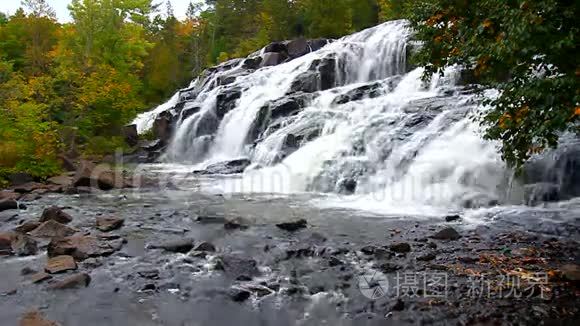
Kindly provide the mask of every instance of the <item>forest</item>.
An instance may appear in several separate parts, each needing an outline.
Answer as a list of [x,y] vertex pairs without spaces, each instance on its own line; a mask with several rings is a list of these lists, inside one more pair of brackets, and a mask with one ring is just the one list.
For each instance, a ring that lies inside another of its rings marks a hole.
[[[471,65],[480,84],[508,91],[492,103],[493,111],[480,119],[488,127],[487,138],[502,141],[501,151],[505,160],[514,165],[522,165],[533,153],[557,145],[558,133],[567,130],[578,131],[579,102],[578,85],[579,64],[574,50],[577,43],[576,6],[573,1],[478,1],[478,6],[469,6],[470,1],[439,0],[421,1],[387,0],[211,0],[190,3],[184,19],[178,20],[170,2],[160,3],[149,0],[73,0],[69,7],[72,22],[63,24],[56,21],[55,12],[45,0],[23,0],[21,9],[11,16],[0,14],[0,108],[3,118],[0,123],[0,177],[15,172],[25,172],[39,178],[57,174],[59,169],[58,155],[99,157],[125,146],[120,135],[122,127],[138,114],[163,102],[177,89],[185,86],[205,68],[232,58],[244,56],[273,41],[303,37],[312,38],[337,38],[394,19],[409,18],[424,45],[417,56],[418,63],[426,67],[426,77],[452,64]],[[529,69],[543,70],[544,78],[530,78]]]

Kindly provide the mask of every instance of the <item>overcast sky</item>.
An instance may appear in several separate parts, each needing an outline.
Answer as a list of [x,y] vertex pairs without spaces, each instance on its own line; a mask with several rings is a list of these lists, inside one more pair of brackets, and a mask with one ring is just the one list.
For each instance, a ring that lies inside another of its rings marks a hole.
[[[67,22],[71,20],[67,7],[71,0],[46,0],[55,10],[59,21],[63,22]],[[20,7],[21,1],[19,0],[0,0],[0,11],[11,15]],[[185,17],[185,13],[188,5],[190,1],[194,2],[197,0],[170,0],[173,6],[175,14],[179,19]],[[153,0],[153,4],[154,3],[166,2],[166,0]],[[163,5],[161,10],[165,10],[165,5]]]

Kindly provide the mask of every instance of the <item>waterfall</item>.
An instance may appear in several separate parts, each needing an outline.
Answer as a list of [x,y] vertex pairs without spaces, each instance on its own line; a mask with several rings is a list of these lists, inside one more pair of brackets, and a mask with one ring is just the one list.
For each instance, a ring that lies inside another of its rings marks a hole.
[[400,20],[386,23],[332,42],[318,50],[277,65],[248,69],[246,65],[265,51],[258,52],[245,59],[235,60],[217,67],[194,82],[188,90],[179,92],[167,103],[154,110],[148,118],[139,116],[140,130],[150,125],[150,117],[169,107],[174,108],[182,103],[175,127],[175,131],[164,156],[165,161],[192,164],[196,170],[215,163],[242,158],[248,158],[252,163],[240,177],[222,179],[222,190],[228,192],[270,192],[277,193],[316,192],[348,194],[348,202],[341,198],[341,205],[365,206],[420,205],[450,208],[485,206],[506,199],[507,195],[502,192],[510,174],[496,153],[495,144],[482,140],[477,125],[470,120],[472,113],[482,109],[468,88],[457,85],[458,72],[451,68],[444,77],[434,76],[430,84],[421,81],[422,69],[411,69],[407,62],[411,32],[406,21]]

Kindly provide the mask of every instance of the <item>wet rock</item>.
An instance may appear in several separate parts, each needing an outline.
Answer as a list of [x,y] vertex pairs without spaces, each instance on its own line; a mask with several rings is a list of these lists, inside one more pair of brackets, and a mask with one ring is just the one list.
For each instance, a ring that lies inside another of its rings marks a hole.
[[355,193],[356,191],[357,186],[357,182],[355,179],[351,178],[344,178],[340,180],[339,181],[337,185],[338,192],[341,194],[350,195]]
[[98,238],[91,236],[76,235],[68,237],[52,239],[47,248],[47,253],[49,257],[53,257],[61,255],[68,255],[72,256],[79,261],[92,257],[106,256],[111,254],[120,249],[120,246],[117,246],[112,243],[100,240]]
[[533,206],[546,202],[555,202],[561,200],[560,189],[559,185],[545,182],[530,184],[524,186],[524,196],[526,204]]
[[319,90],[319,85],[318,81],[319,77],[317,73],[312,71],[306,71],[295,78],[291,85],[289,93],[301,92],[308,93],[313,93]]
[[214,215],[201,215],[196,217],[196,222],[198,222],[202,224],[218,224],[225,223],[227,222],[225,217],[224,216]]
[[309,39],[308,44],[310,48],[310,51],[314,52],[320,49],[328,44],[332,42],[332,41],[333,40],[320,38],[321,39],[316,39],[310,40]]
[[286,45],[287,52],[290,58],[294,59],[302,56],[310,52],[310,47],[307,40],[304,38],[297,38],[299,39],[292,40],[287,42]]
[[126,143],[130,146],[135,146],[138,144],[139,140],[139,136],[137,131],[137,127],[134,123],[130,125],[125,125],[123,128],[123,135]]
[[289,222],[280,223],[276,224],[277,227],[283,230],[291,232],[294,232],[307,227],[307,221],[304,219],[300,219],[300,220]]
[[97,217],[96,221],[96,225],[97,229],[103,232],[109,232],[115,230],[116,230],[122,227],[124,223],[124,219],[120,218],[110,217]]
[[20,321],[19,326],[60,326],[60,324],[56,322],[45,319],[42,314],[38,311],[37,310],[33,310],[28,312],[23,315]]
[[250,298],[251,294],[248,290],[243,289],[236,287],[234,287],[229,290],[229,297],[235,302],[242,302]]
[[404,243],[399,243],[393,244],[389,247],[391,251],[398,253],[407,253],[411,251],[411,247],[409,243],[402,242]]
[[33,274],[37,273],[37,271],[29,267],[25,267],[21,269],[20,275],[24,276]]
[[37,228],[42,223],[40,223],[36,221],[26,221],[14,229],[14,231],[20,233],[25,234]]
[[90,275],[83,273],[78,273],[80,274],[75,274],[68,277],[62,280],[49,285],[48,288],[52,290],[70,289],[88,287],[91,281]]
[[381,83],[374,83],[372,84],[364,85],[351,90],[345,93],[338,96],[333,100],[332,105],[338,105],[343,104],[354,101],[360,100],[364,98],[376,98],[382,94],[381,89]]
[[210,165],[204,170],[200,171],[196,171],[195,173],[200,174],[218,174],[225,175],[242,173],[251,163],[251,161],[247,159],[244,158],[217,163]]
[[337,258],[333,256],[331,256],[328,261],[329,266],[333,267],[335,266],[344,265],[344,262]]
[[227,230],[246,229],[248,228],[247,222],[241,218],[234,218],[236,219],[227,220],[224,224],[224,228]]
[[49,274],[44,272],[40,272],[31,276],[31,278],[30,278],[32,283],[36,284],[44,282],[44,281],[52,279],[52,276]]
[[236,107],[237,101],[241,96],[242,93],[240,89],[236,88],[229,88],[224,90],[216,96],[216,111],[215,113],[218,118],[221,119],[229,112]]
[[37,227],[37,228],[30,232],[32,236],[44,238],[57,238],[66,237],[74,234],[79,231],[60,223],[53,220],[48,220]]
[[430,261],[435,259],[436,257],[437,256],[433,253],[427,253],[425,254],[417,257],[418,262],[419,261]]
[[573,264],[566,264],[561,267],[560,270],[563,276],[566,280],[573,281],[577,282],[580,281],[580,266]]
[[215,246],[212,244],[208,242],[202,242],[196,246],[194,250],[196,251],[203,252],[215,252],[216,250]]
[[401,299],[397,299],[397,302],[393,305],[392,310],[393,311],[400,311],[404,310],[405,306],[405,304]]
[[150,279],[155,280],[159,279],[159,271],[155,269],[151,269],[147,270],[142,270],[137,272],[139,276],[146,279]]
[[157,287],[156,285],[152,283],[149,283],[142,287],[140,291],[143,292],[152,292],[157,291]]
[[201,107],[197,107],[191,107],[184,109],[181,113],[181,121],[182,121],[188,118],[201,110]]
[[25,194],[30,193],[37,190],[44,189],[46,188],[46,185],[40,183],[34,182],[29,182],[27,183],[21,184],[13,187],[14,191],[21,194]]
[[302,245],[300,245],[296,247],[286,250],[286,259],[299,258],[307,257],[311,257],[315,255],[316,251],[314,248],[306,244]]
[[223,255],[217,259],[215,268],[218,270],[223,270],[227,276],[233,279],[236,279],[241,276],[250,277],[258,276],[260,274],[257,266],[257,262],[253,259],[241,256],[235,255]]
[[461,238],[461,236],[454,228],[448,227],[438,232],[431,236],[431,238],[439,240],[456,240],[460,238]]
[[382,272],[387,273],[392,273],[402,269],[402,266],[399,265],[394,263],[388,262],[380,265],[379,268]]
[[368,245],[363,247],[359,250],[364,254],[367,255],[373,255],[375,253],[376,247],[372,245]]
[[13,253],[19,256],[26,256],[35,255],[38,250],[38,246],[36,240],[29,236],[23,234],[17,233],[14,237],[11,245]]
[[105,190],[110,190],[114,188],[122,188],[126,185],[124,180],[120,174],[114,172],[106,166],[99,166],[87,161],[82,161],[73,178],[73,187],[87,187]]
[[22,194],[17,193],[13,191],[4,190],[0,190],[0,201],[9,199],[10,200],[18,200],[21,195]]
[[45,271],[50,274],[62,273],[71,270],[77,270],[77,264],[72,256],[63,255],[61,256],[56,256],[49,259],[45,267]]
[[68,186],[72,185],[73,179],[73,177],[65,174],[66,175],[63,175],[52,177],[47,180],[50,184],[56,185],[64,187],[68,187]]
[[449,215],[445,217],[445,221],[447,222],[451,222],[456,221],[461,219],[461,216],[459,215]]
[[159,244],[153,244],[148,247],[154,249],[162,249],[166,251],[180,253],[186,253],[190,251],[193,247],[193,239],[177,239],[169,241]]
[[265,53],[262,55],[263,59],[260,64],[260,67],[274,66],[279,64],[283,62],[287,57],[283,54],[282,53],[268,52],[269,53]]
[[16,200],[10,199],[2,199],[4,200],[0,200],[0,212],[2,211],[14,209],[18,209],[18,203]]
[[259,68],[262,61],[262,58],[258,56],[258,57],[249,58],[245,59],[242,65],[242,68],[245,69],[254,70]]
[[12,186],[19,186],[25,184],[30,183],[34,181],[32,176],[31,175],[27,173],[23,173],[19,172],[20,173],[16,173],[10,174],[6,177]]
[[14,238],[16,234],[15,234],[12,232],[0,232],[0,250],[12,250],[12,241]]
[[53,207],[46,208],[43,212],[39,220],[41,223],[46,222],[50,220],[52,220],[62,224],[66,224],[70,223],[73,219],[70,215],[65,212],[60,208],[56,206],[51,206]]
[[164,116],[158,116],[155,120],[152,128],[155,138],[159,139],[163,144],[167,144],[171,137],[172,131],[172,122],[169,114]]

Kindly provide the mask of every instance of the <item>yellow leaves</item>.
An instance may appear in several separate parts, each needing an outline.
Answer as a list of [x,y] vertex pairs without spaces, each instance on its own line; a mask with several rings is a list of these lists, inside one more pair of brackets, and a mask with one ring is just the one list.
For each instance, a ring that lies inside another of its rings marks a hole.
[[574,111],[574,116],[580,116],[580,107],[576,107]]
[[444,16],[443,15],[442,13],[439,13],[435,15],[430,17],[426,22],[427,25],[432,27],[434,26],[442,20]]
[[460,54],[460,50],[456,47],[455,47],[450,51],[449,55],[454,56],[458,56]]
[[493,22],[491,20],[487,19],[486,18],[482,24],[485,30],[486,29],[491,28],[493,26]]
[[488,68],[488,66],[489,56],[485,55],[484,55],[480,57],[479,57],[477,61],[476,66],[474,70],[474,74],[477,76],[478,76],[485,72]]

